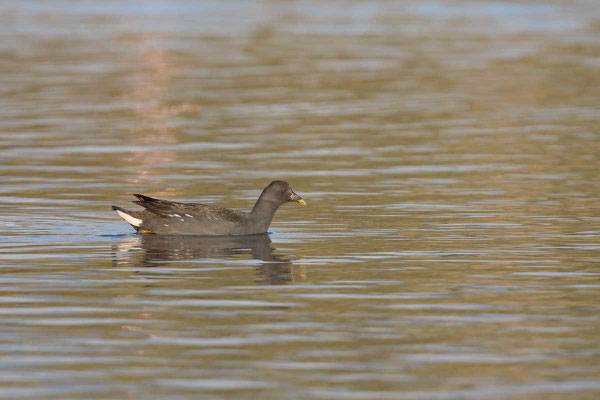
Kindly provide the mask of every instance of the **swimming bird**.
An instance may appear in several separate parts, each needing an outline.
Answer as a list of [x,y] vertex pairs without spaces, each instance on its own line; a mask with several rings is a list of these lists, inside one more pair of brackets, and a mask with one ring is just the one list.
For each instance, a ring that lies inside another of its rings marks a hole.
[[244,212],[216,206],[197,203],[183,203],[157,199],[140,194],[133,194],[138,200],[132,203],[142,206],[145,210],[129,210],[113,205],[112,209],[135,229],[138,234],[223,236],[234,235],[245,235],[266,233],[275,214],[280,205],[287,202],[297,202],[302,205],[306,205],[305,201],[293,191],[290,185],[284,181],[272,181],[261,193],[251,212]]

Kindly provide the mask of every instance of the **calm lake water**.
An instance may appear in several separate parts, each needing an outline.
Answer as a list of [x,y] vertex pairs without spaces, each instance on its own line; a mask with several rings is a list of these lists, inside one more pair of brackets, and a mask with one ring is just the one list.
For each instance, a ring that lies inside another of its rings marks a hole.
[[[560,1],[262,1],[149,1],[0,2],[0,397],[8,399],[486,399],[598,399],[600,392],[600,8],[596,0]],[[139,237],[109,207],[130,205],[131,193],[250,209],[262,188],[275,179],[286,179],[310,206],[283,205],[267,237],[218,239]]]

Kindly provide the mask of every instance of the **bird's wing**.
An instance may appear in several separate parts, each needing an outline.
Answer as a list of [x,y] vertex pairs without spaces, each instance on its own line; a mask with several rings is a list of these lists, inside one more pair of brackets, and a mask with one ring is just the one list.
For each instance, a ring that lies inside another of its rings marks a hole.
[[223,234],[231,231],[235,224],[243,222],[243,213],[233,210],[221,207],[197,203],[184,203],[158,199],[139,194],[133,195],[140,200],[132,202],[141,206],[161,219],[176,218],[181,229],[196,231],[200,230],[204,233],[209,234],[213,233]]

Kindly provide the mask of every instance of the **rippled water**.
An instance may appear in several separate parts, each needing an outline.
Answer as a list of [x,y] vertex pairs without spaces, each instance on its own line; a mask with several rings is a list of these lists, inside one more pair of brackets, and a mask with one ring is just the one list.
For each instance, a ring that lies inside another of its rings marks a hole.
[[[190,1],[0,2],[0,270],[0,397],[13,399],[218,398],[311,399],[594,399],[600,397],[600,69],[600,10],[595,1],[532,2],[455,1],[194,2]],[[273,179],[286,179],[310,206],[285,205],[277,214],[268,237],[216,239],[139,237],[109,209],[112,204],[126,206],[134,193],[250,209],[261,189]]]

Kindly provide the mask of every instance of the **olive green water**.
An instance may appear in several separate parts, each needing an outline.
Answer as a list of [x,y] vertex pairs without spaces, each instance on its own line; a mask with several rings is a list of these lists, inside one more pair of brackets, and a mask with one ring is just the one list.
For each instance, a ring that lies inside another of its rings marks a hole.
[[[188,1],[0,2],[0,397],[10,399],[597,399],[600,395],[600,12],[596,1],[544,2],[426,1],[200,2]],[[310,206],[284,205],[277,214],[269,238],[207,239],[139,237],[109,209],[111,204],[128,206],[131,193],[250,209],[261,189],[273,179],[286,179]]]

